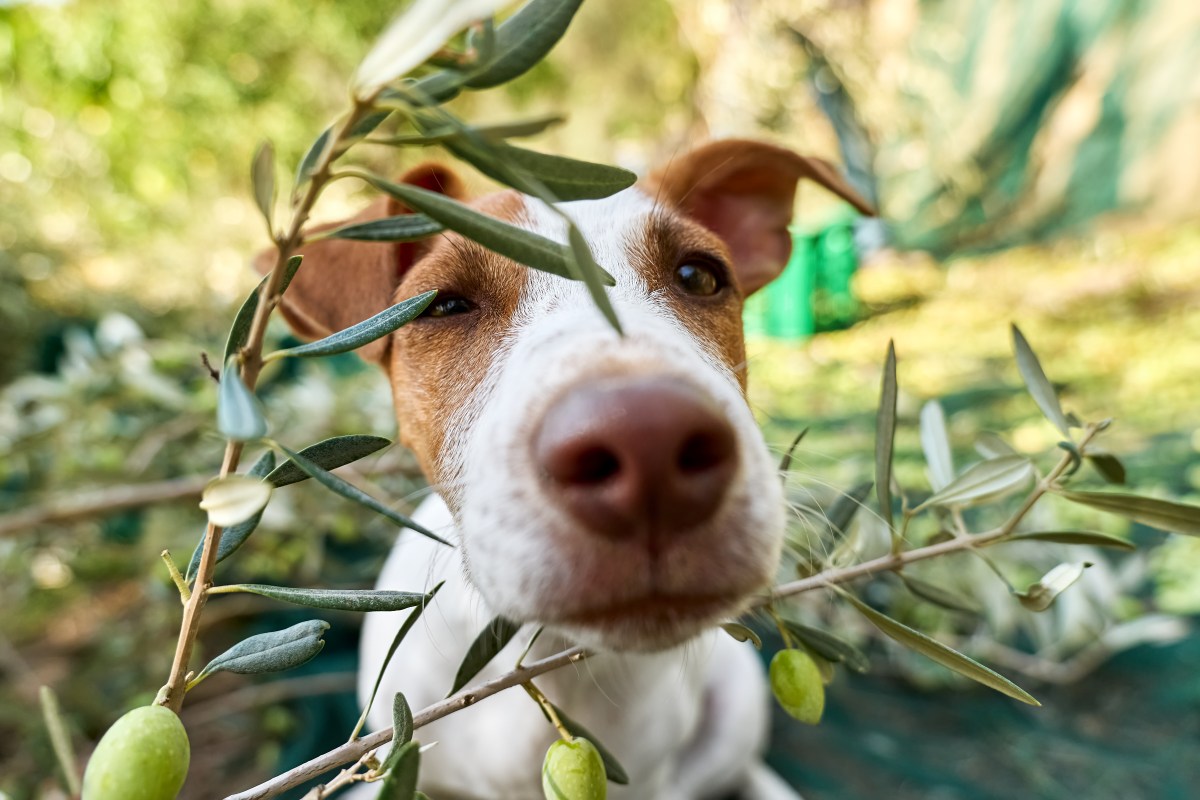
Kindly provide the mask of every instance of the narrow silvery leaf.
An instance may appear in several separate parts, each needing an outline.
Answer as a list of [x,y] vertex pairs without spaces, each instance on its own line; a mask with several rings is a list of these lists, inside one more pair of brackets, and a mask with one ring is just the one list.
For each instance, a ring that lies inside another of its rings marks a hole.
[[[332,470],[363,458],[391,444],[391,440],[377,436],[362,434],[354,434],[329,438],[300,450],[300,455],[325,470]],[[265,477],[277,488],[306,480],[311,477],[289,459],[273,470]]]
[[359,66],[352,81],[352,90],[357,98],[368,98],[376,94],[381,87],[398,79],[419,66],[441,49],[446,42],[472,24],[490,17],[511,0],[415,0],[387,28]]
[[889,529],[894,529],[891,488],[893,454],[896,419],[897,386],[896,371],[896,359],[894,343],[889,341],[882,381],[880,402],[878,411],[875,450],[875,485],[880,506],[880,511]]
[[460,664],[451,689],[447,696],[457,693],[489,663],[508,643],[521,627],[520,623],[512,621],[502,616],[497,616],[487,624],[472,643],[466,655]]
[[39,689],[39,699],[43,718],[56,759],[62,771],[68,790],[73,798],[81,794],[81,783],[76,758],[69,731],[62,715],[60,705],[56,694],[50,686],[42,685]]
[[1078,580],[1086,569],[1093,565],[1088,562],[1059,564],[1044,575],[1041,580],[1030,586],[1027,591],[1015,593],[1024,608],[1038,612],[1048,609],[1062,592]]
[[[365,723],[376,696],[384,675],[392,658],[399,646],[420,617],[422,612],[430,603],[442,586],[444,582],[434,587],[414,608],[397,631],[385,657],[379,668],[371,694],[361,713],[358,721],[351,735],[351,740],[357,737]],[[401,695],[397,695],[397,700],[403,699]],[[411,730],[408,737],[411,738]]]
[[847,592],[844,597],[878,629],[888,637],[955,672],[1024,703],[1036,706],[1041,705],[1036,699],[1008,679],[968,657],[929,637],[881,613]]
[[394,743],[385,762],[388,766],[386,774],[376,795],[376,800],[415,800],[420,757],[420,744],[414,740],[400,745]]
[[825,513],[826,519],[832,531],[841,536],[845,536],[848,532],[850,524],[854,517],[863,506],[864,502],[874,485],[872,481],[866,481],[855,486],[848,492],[841,494]]
[[1005,456],[1018,455],[1018,451],[997,434],[984,431],[976,437],[974,445],[977,452],[986,459],[993,459]]
[[[330,126],[325,129],[312,144],[298,165],[294,188],[297,190],[310,180],[313,174],[317,169],[333,135],[334,127]],[[347,135],[343,135],[340,150],[342,152],[355,141],[366,137],[391,115],[392,109],[381,109],[365,115],[355,123]],[[338,156],[340,152],[332,155]]]
[[935,605],[952,610],[973,614],[981,613],[982,608],[978,601],[924,580],[899,573],[899,578],[910,592],[917,597]]
[[399,526],[411,529],[443,544],[450,545],[446,541],[406,516],[395,511],[341,478],[329,472],[307,458],[286,448],[281,448],[287,453],[298,468],[332,491],[378,513]]
[[792,461],[794,452],[810,430],[807,426],[796,435],[782,458],[778,468],[781,473],[789,472]]
[[940,404],[936,401],[929,401],[923,406],[920,417],[920,427],[921,441],[928,469],[928,474],[933,490],[938,491],[951,482],[954,477],[954,468],[944,413]]
[[[618,785],[627,785],[629,781],[628,774],[618,760],[606,746],[589,730],[568,715],[560,707],[550,703],[563,726],[574,737],[586,739],[595,746],[601,757],[605,769],[607,780]],[[548,714],[542,709],[544,715],[549,720]]]
[[[371,184],[410,207],[425,214],[451,229],[495,252],[527,266],[567,278],[578,279],[573,270],[574,264],[569,249],[558,243],[536,234],[489,217],[441,194],[405,184],[396,184],[377,177],[363,175]],[[601,278],[609,285],[616,284],[611,276],[604,273]]]
[[1005,456],[972,465],[961,475],[925,501],[922,505],[965,506],[986,502],[1016,490],[1027,484],[1034,476],[1033,464],[1023,456]]
[[255,594],[288,603],[310,607],[357,612],[396,611],[414,607],[423,602],[427,595],[418,593],[388,590],[356,590],[314,589],[274,586],[257,584],[233,584],[219,587],[219,593],[243,592]]
[[[264,278],[246,299],[237,313],[228,335],[224,353],[224,362],[228,362],[231,357],[246,344],[262,288],[269,281],[269,276]],[[302,262],[303,257],[299,255],[290,257],[285,266],[280,285],[279,292],[283,293],[290,284]]]
[[723,631],[738,642],[751,642],[755,648],[761,650],[762,646],[761,638],[752,630],[746,626],[735,622],[727,622],[720,625]]
[[870,662],[864,653],[852,644],[826,631],[791,621],[785,619],[784,624],[790,634],[806,647],[825,660],[834,663],[843,663],[845,667],[859,673],[864,673],[869,670]]
[[368,222],[342,227],[329,232],[320,234],[320,238],[331,238],[375,242],[408,242],[420,240],[444,230],[444,226],[421,214],[405,214],[375,220]]
[[579,277],[583,280],[593,301],[609,323],[619,335],[623,332],[613,307],[604,288],[604,279],[610,276],[596,263],[582,234],[573,222],[569,222],[568,233],[572,260],[576,268],[571,271],[580,273]]
[[240,674],[253,674],[282,671],[302,665],[317,655],[324,646],[323,634],[330,627],[328,622],[320,620],[310,620],[282,630],[249,637],[213,659],[192,682],[192,684],[213,673],[224,671]]
[[406,699],[402,693],[398,692],[393,697],[393,748],[405,744],[412,740],[414,728],[414,722],[411,709]]
[[[221,562],[239,548],[256,528],[261,519],[262,509],[241,522],[224,527],[219,544],[215,563]],[[275,457],[273,452],[268,450],[259,458],[246,474],[261,479],[271,472],[275,465]],[[202,558],[204,538],[203,534],[194,550],[185,575],[189,583],[193,578]]]
[[1058,494],[1071,501],[1109,513],[1116,514],[1148,526],[1187,535],[1200,536],[1200,507],[1186,504],[1120,493],[1059,491]]
[[273,145],[268,141],[264,141],[259,146],[253,159],[251,173],[254,196],[258,207],[266,222],[269,233],[273,233],[273,211],[275,203],[276,190],[275,177],[275,159]]
[[1136,546],[1131,542],[1121,538],[1104,533],[1080,531],[1040,531],[1020,533],[994,543],[1000,543],[1008,541],[1041,541],[1072,545],[1079,545],[1108,547],[1127,550],[1135,550]]
[[1111,454],[1097,451],[1091,451],[1086,456],[1087,460],[1106,482],[1113,484],[1122,485],[1126,483],[1126,469],[1120,460]]
[[[490,143],[486,151],[472,147],[470,143],[451,139],[445,143],[449,150],[478,169],[484,174],[502,183],[509,183],[509,168],[514,167],[539,181],[560,201],[605,198],[636,183],[637,176],[633,173],[617,167],[537,152],[498,142]],[[524,190],[522,186],[515,187]]]
[[1069,424],[1062,410],[1057,393],[1047,378],[1037,357],[1018,327],[1014,324],[1012,330],[1014,349],[1018,367],[1024,381],[1031,395],[1047,419],[1065,436],[1070,437]]
[[200,508],[207,512],[208,518],[213,525],[223,528],[241,523],[260,513],[269,501],[273,487],[259,478],[243,475],[230,475],[213,481],[203,490]]
[[248,441],[261,438],[268,433],[268,425],[260,402],[242,381],[236,360],[231,360],[226,363],[221,375],[218,391],[217,420],[218,429],[226,438],[236,441]]
[[496,29],[491,58],[474,71],[465,83],[472,89],[490,88],[512,80],[524,73],[544,58],[564,34],[582,0],[531,0]]
[[391,333],[419,316],[432,301],[437,293],[434,289],[403,301],[357,324],[317,341],[271,353],[263,361],[269,361],[284,357],[313,357],[333,355],[351,351]]

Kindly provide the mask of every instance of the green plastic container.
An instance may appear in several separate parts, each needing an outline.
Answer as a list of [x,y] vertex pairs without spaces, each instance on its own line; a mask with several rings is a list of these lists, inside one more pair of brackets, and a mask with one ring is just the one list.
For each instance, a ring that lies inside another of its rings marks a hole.
[[751,337],[766,337],[784,340],[802,340],[822,331],[842,329],[854,323],[858,316],[858,305],[852,290],[852,277],[858,266],[853,237],[854,216],[843,216],[817,229],[807,229],[791,225],[793,245],[791,257],[780,277],[747,300],[744,315],[745,334]]

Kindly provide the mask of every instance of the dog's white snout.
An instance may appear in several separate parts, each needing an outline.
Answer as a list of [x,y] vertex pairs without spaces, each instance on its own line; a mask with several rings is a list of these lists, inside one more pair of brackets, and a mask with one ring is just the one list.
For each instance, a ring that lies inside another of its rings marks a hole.
[[625,376],[580,384],[564,392],[546,411],[533,440],[533,459],[549,496],[588,533],[619,541],[635,541],[655,553],[713,517],[721,506],[737,473],[739,449],[735,431],[718,406],[699,389],[685,382],[658,376]]

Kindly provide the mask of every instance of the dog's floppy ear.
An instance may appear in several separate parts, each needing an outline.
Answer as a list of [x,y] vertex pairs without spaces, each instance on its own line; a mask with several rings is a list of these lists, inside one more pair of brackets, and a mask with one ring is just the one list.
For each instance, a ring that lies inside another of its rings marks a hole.
[[[410,243],[379,243],[337,239],[323,239],[303,246],[298,252],[304,256],[303,264],[285,293],[280,307],[284,317],[297,335],[309,339],[321,338],[360,322],[388,307],[403,275],[423,253],[429,241]],[[463,184],[456,174],[438,164],[424,164],[409,171],[399,180],[461,200],[465,195]],[[413,212],[388,196],[376,200],[353,218],[312,228],[309,234],[390,216]],[[360,348],[357,352],[366,360],[381,363],[386,356],[388,338],[384,337]],[[275,250],[259,253],[253,263],[260,273],[266,273],[275,264]]]
[[656,170],[642,185],[650,195],[677,208],[720,236],[730,249],[739,283],[747,296],[779,275],[791,254],[791,239],[787,226],[791,222],[797,182],[802,178],[813,180],[838,195],[864,214],[874,215],[873,209],[842,179],[833,165],[821,159],[800,156],[792,151],[761,142],[734,139],[717,141],[700,147]]

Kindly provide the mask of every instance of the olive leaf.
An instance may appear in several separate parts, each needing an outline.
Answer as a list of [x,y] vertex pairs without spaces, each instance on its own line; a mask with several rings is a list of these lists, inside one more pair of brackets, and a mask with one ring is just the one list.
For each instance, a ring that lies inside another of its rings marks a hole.
[[974,464],[951,482],[926,500],[918,509],[933,505],[955,507],[967,506],[995,499],[1018,489],[1028,483],[1034,476],[1033,464],[1025,456],[1003,456]]
[[888,349],[883,374],[877,424],[875,450],[875,485],[880,506],[880,511],[889,529],[894,529],[894,520],[891,493],[892,465],[896,419],[897,386],[896,371],[896,359],[894,342],[889,341]]
[[1006,442],[1002,437],[992,432],[985,431],[977,435],[974,444],[976,450],[984,459],[993,459],[1005,456],[1019,455],[1018,451]]
[[377,512],[400,527],[406,527],[450,547],[448,542],[406,516],[395,511],[369,495],[305,457],[281,445],[281,448],[298,468],[335,493]]
[[[330,145],[333,134],[332,124],[318,136],[299,163],[295,180],[295,191],[299,189],[310,180],[326,150]],[[392,109],[384,108],[363,116],[351,129],[341,145],[343,152],[355,141],[366,137],[391,115]]]
[[896,573],[901,581],[910,592],[917,597],[930,603],[948,609],[973,614],[978,614],[982,612],[982,608],[978,601],[974,599],[921,579],[901,573]]
[[206,512],[210,523],[215,526],[222,528],[239,524],[250,519],[261,512],[270,499],[273,487],[259,478],[247,475],[229,475],[210,481],[203,491],[199,507]]
[[1029,392],[1047,419],[1065,436],[1070,438],[1069,423],[1062,410],[1056,390],[1047,378],[1035,353],[1017,326],[1014,323],[1011,327],[1014,349],[1018,368]]
[[804,427],[795,437],[785,452],[780,462],[778,469],[780,473],[787,473],[790,469],[794,452],[801,442],[809,432],[809,427]]
[[351,351],[389,334],[418,317],[433,300],[438,291],[431,290],[396,304],[357,324],[319,340],[294,347],[271,352],[262,359],[266,362],[285,357],[312,357],[333,355]]
[[1105,481],[1112,484],[1122,485],[1126,483],[1126,469],[1120,460],[1112,454],[1100,451],[1092,450],[1086,454],[1086,459]]
[[[219,563],[237,550],[257,527],[262,517],[262,509],[241,522],[224,527],[218,547],[215,563]],[[246,474],[261,479],[273,470],[275,465],[275,457],[272,451],[268,450],[263,453]],[[204,538],[202,534],[193,552],[185,574],[185,579],[191,583],[202,559]]]
[[416,788],[419,769],[420,753],[419,743],[412,740],[402,745],[394,746],[387,759],[389,767],[376,796],[377,800],[413,800],[416,796]]
[[[597,737],[581,724],[569,716],[557,705],[549,703],[565,729],[574,737],[587,739],[593,744],[601,757],[605,770],[607,780],[618,785],[627,785],[629,781],[628,774],[618,760],[612,753]],[[549,716],[539,702],[539,707],[549,721]]]
[[374,242],[409,242],[419,240],[440,232],[444,230],[444,226],[422,214],[403,214],[342,227],[317,234],[309,238],[310,242],[320,238],[327,238]]
[[393,699],[393,736],[391,748],[377,771],[382,774],[391,770],[404,756],[404,746],[411,744],[416,744],[412,739],[414,728],[414,722],[411,709],[405,696],[397,691]]
[[840,536],[845,536],[854,517],[863,506],[864,502],[874,485],[872,481],[866,481],[857,485],[847,492],[841,494],[825,513],[825,518],[832,532]]
[[761,639],[753,630],[746,626],[735,622],[727,622],[720,625],[721,629],[732,638],[740,642],[751,642],[756,649],[762,650],[762,643]]
[[[300,455],[324,469],[332,470],[358,460],[391,444],[391,440],[377,436],[362,434],[354,434],[329,438],[300,450]],[[284,486],[307,480],[310,476],[298,467],[293,460],[288,459],[266,476],[268,481],[278,488]]]
[[[246,344],[262,288],[269,281],[269,276],[264,278],[245,300],[235,316],[234,321],[228,334],[222,362],[228,362],[231,357]],[[303,255],[294,255],[289,258],[285,265],[279,288],[281,294],[287,289],[303,261]]]
[[920,436],[923,450],[928,468],[928,474],[933,491],[938,491],[950,483],[954,478],[955,473],[944,413],[941,404],[932,399],[923,406],[920,415]]
[[1091,562],[1062,563],[1053,568],[1024,592],[1014,592],[1020,603],[1029,610],[1039,612],[1048,609],[1054,602],[1057,596],[1077,581],[1083,574],[1086,569],[1092,566]]
[[847,592],[841,592],[843,596],[878,629],[888,637],[955,672],[1024,703],[1040,707],[1040,702],[1008,679],[968,657],[929,637],[881,613]]
[[603,288],[604,285],[615,285],[615,280],[596,263],[587,242],[572,220],[568,219],[568,239],[573,260],[569,261],[569,270],[579,279],[583,281],[593,301],[609,323],[618,334],[622,334],[622,329],[611,302]]
[[275,167],[275,157],[273,145],[268,141],[264,141],[258,146],[252,162],[251,177],[254,197],[259,210],[267,224],[268,233],[273,236],[273,212],[276,196]]
[[230,584],[213,588],[209,593],[251,593],[288,603],[310,607],[357,612],[394,611],[410,608],[421,604],[427,596],[420,593],[376,589],[362,590],[321,589],[298,588],[255,584]]
[[521,627],[521,623],[515,622],[502,616],[497,616],[488,623],[471,644],[457,671],[451,690],[447,693],[448,697],[458,692],[488,664],[509,642]]
[[[375,682],[370,695],[351,734],[350,739],[355,739],[365,723],[382,681],[384,675],[391,660],[399,646],[420,617],[423,611],[430,603],[444,584],[444,581],[437,584],[414,608],[397,631],[379,668]],[[403,699],[401,695],[397,695],[397,699]]]
[[218,390],[217,419],[218,430],[228,439],[236,441],[249,441],[264,437],[268,431],[268,425],[260,402],[242,381],[236,360],[232,359],[226,363],[221,375]]
[[[568,248],[549,239],[485,215],[441,194],[410,185],[393,183],[368,173],[353,172],[377,188],[415,210],[423,213],[449,228],[493,251],[532,268],[571,279],[579,279],[574,273],[574,262]],[[609,285],[615,285],[615,281],[609,274],[601,272],[601,279]]]
[[1073,531],[1039,531],[1019,533],[987,544],[996,544],[1011,541],[1041,541],[1072,545],[1082,545],[1108,547],[1127,550],[1135,550],[1136,546],[1131,542],[1121,538],[1107,534],[1095,532]]
[[223,671],[241,674],[254,674],[287,670],[304,664],[317,655],[324,647],[323,634],[331,626],[323,620],[309,620],[283,630],[252,636],[240,642],[214,659],[188,684],[190,688],[211,674]]
[[532,0],[496,28],[490,57],[471,72],[464,82],[465,86],[474,89],[490,88],[510,81],[523,74],[544,58],[565,33],[582,0]]
[[868,672],[870,665],[869,659],[863,652],[848,642],[826,631],[785,619],[783,622],[788,632],[804,646],[825,660],[834,663],[842,663],[847,668],[860,673]]
[[1136,522],[1163,530],[1187,535],[1200,536],[1200,507],[1171,501],[1142,497],[1125,493],[1083,492],[1056,490],[1059,495],[1070,501],[1124,517]]
[[[488,142],[485,149],[462,137],[453,137],[443,142],[448,150],[494,180],[511,185],[513,167],[538,181],[559,201],[605,198],[633,185],[637,179],[636,174],[622,168],[529,150],[501,142]],[[525,185],[513,187],[525,191]]]

